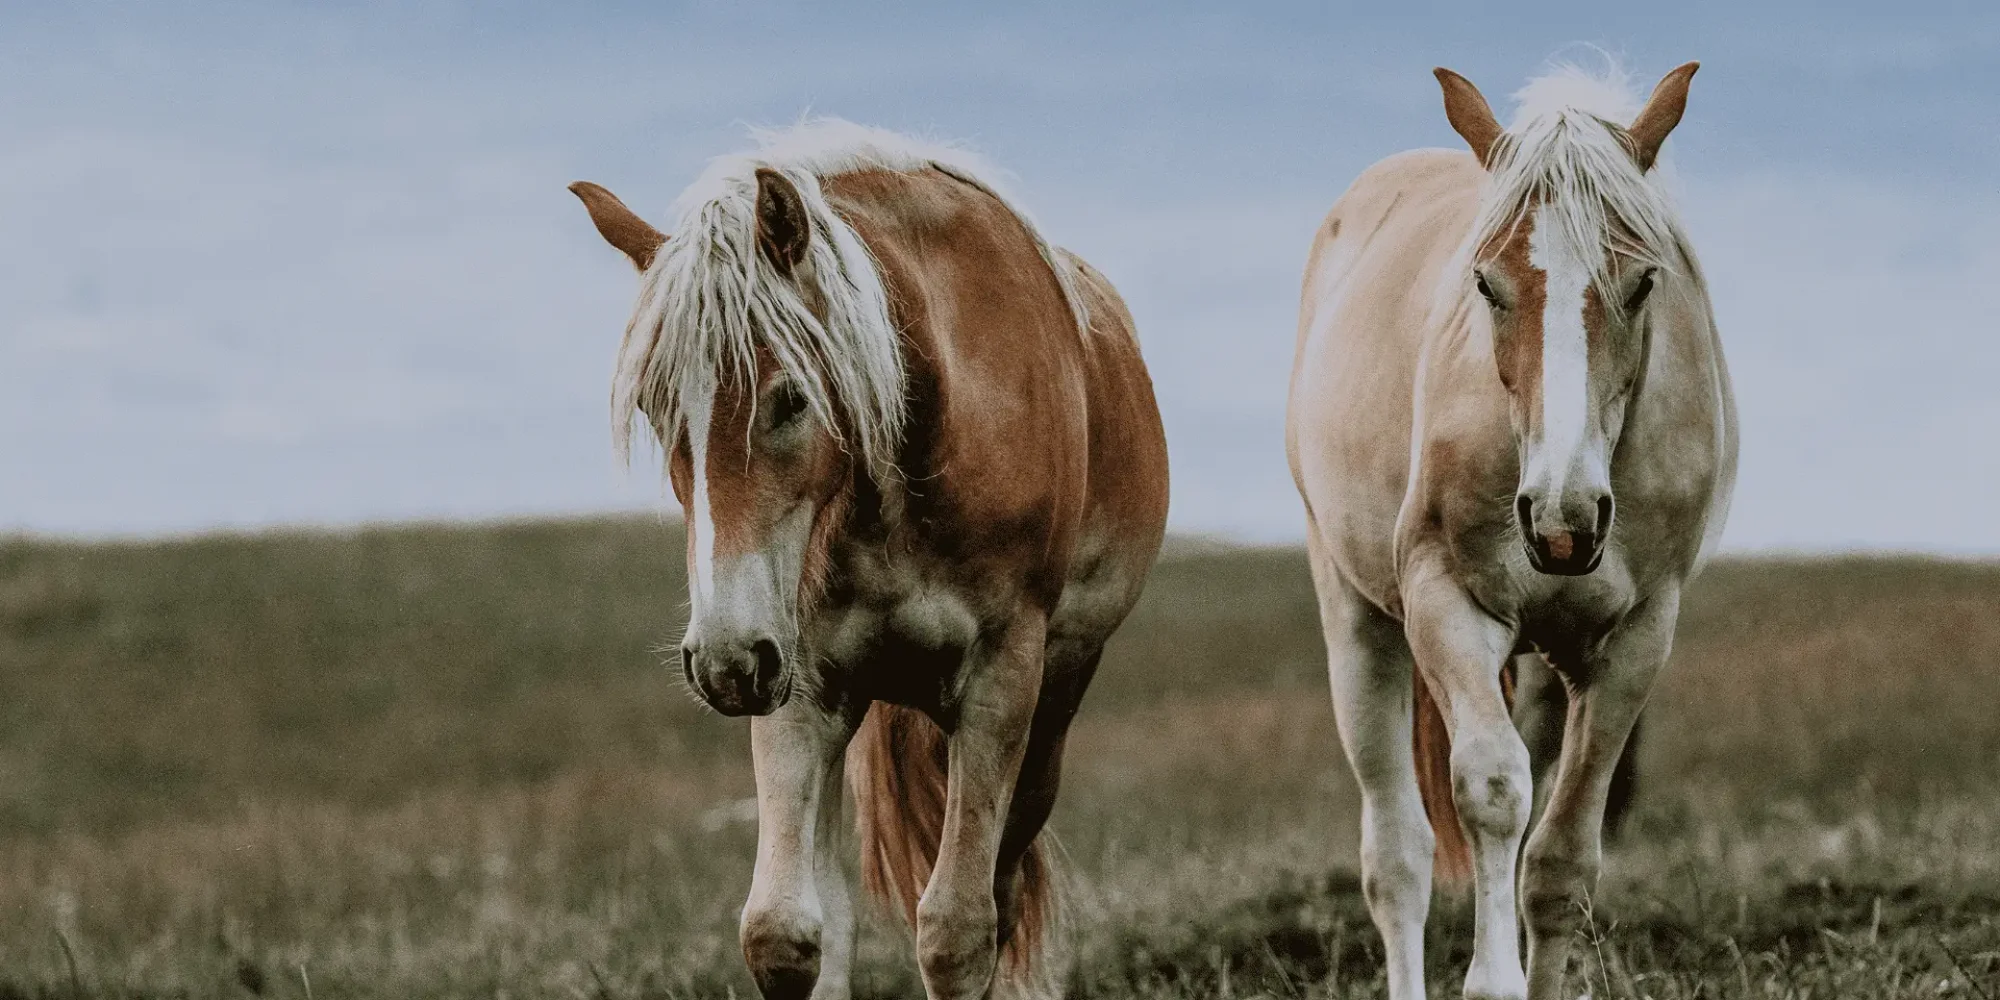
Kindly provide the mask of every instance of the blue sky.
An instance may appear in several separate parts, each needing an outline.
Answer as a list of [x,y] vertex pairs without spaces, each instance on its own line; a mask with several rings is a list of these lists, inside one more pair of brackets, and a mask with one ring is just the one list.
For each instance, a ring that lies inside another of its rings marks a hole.
[[672,507],[645,455],[625,474],[608,446],[607,381],[634,280],[563,188],[572,179],[601,181],[655,221],[708,157],[743,146],[742,124],[786,123],[807,110],[965,141],[1005,167],[1051,237],[1087,255],[1119,284],[1139,319],[1174,449],[1176,528],[1276,541],[1298,538],[1301,520],[1282,454],[1282,409],[1304,249],[1323,211],[1366,164],[1404,148],[1453,144],[1429,69],[1443,63],[1470,75],[1497,103],[1572,42],[1615,50],[1645,83],[1690,57],[1705,63],[1672,149],[1682,203],[1710,276],[1743,410],[1743,473],[1726,543],[1737,550],[1886,548],[2000,554],[2000,335],[1991,302],[2000,255],[2000,18],[1991,5],[1897,4],[1893,12],[1791,3],[1756,13],[1617,5],[1526,10],[1388,5],[1361,17],[1320,7],[994,5],[972,12],[921,4],[842,13],[826,5],[236,4],[7,5],[0,18],[0,320],[0,530],[98,535]]

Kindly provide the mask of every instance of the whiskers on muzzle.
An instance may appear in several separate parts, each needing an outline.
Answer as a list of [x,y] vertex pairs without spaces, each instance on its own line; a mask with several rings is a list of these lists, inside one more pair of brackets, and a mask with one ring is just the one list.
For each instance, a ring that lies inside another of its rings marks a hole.
[[762,716],[781,708],[792,694],[795,656],[772,635],[754,632],[724,636],[684,639],[679,648],[684,683],[707,705],[724,716]]

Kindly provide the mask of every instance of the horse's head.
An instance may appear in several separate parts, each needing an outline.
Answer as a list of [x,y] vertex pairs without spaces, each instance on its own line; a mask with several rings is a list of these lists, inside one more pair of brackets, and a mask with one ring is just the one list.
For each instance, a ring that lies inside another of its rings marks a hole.
[[[756,171],[752,246],[735,247],[760,259],[749,267],[724,247],[692,248],[703,260],[680,262],[697,270],[718,259],[722,273],[706,275],[698,288],[675,284],[657,272],[674,268],[665,237],[596,185],[574,185],[604,238],[629,256],[648,278],[634,330],[653,345],[639,356],[631,404],[646,415],[665,451],[672,489],[686,512],[690,618],[680,647],[685,679],[707,704],[726,715],[764,715],[783,705],[797,684],[801,618],[816,598],[825,573],[828,547],[851,499],[857,463],[837,389],[801,362],[798,338],[764,327],[793,322],[827,323],[823,298],[813,281],[815,226],[802,194],[783,174],[767,168]],[[680,312],[647,301],[677,296],[705,301]],[[783,283],[783,288],[747,288],[744,275],[753,283]]]
[[685,677],[709,705],[726,715],[764,714],[780,706],[791,694],[799,648],[799,618],[816,593],[824,572],[830,531],[846,507],[853,475],[852,459],[832,430],[809,411],[802,388],[775,365],[768,350],[759,350],[754,372],[718,379],[709,400],[691,400],[689,417],[669,452],[668,467],[674,491],[686,512],[691,610],[681,649]]
[[1675,277],[1660,246],[1672,220],[1647,177],[1667,136],[1682,117],[1694,62],[1670,72],[1629,125],[1620,125],[1564,104],[1538,111],[1529,105],[1511,132],[1502,128],[1474,84],[1447,69],[1437,69],[1448,119],[1489,173],[1464,279],[1480,294],[1492,325],[1494,357],[1510,403],[1520,471],[1513,511],[1535,570],[1552,575],[1582,575],[1596,569],[1614,528],[1616,505],[1610,470],[1632,394],[1643,372],[1650,309],[1656,287]]

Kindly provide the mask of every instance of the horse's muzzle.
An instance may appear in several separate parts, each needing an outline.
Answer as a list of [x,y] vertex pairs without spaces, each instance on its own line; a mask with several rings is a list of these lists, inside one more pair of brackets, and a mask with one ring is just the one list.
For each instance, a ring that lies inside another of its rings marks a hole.
[[724,716],[766,716],[783,705],[789,697],[791,687],[781,651],[775,641],[767,637],[757,637],[739,641],[706,641],[682,646],[685,679],[707,704]]
[[1532,568],[1543,574],[1562,576],[1582,576],[1593,572],[1602,560],[1612,522],[1613,501],[1608,495],[1598,498],[1594,504],[1596,517],[1593,528],[1588,530],[1572,530],[1565,528],[1542,529],[1536,526],[1536,508],[1530,497],[1523,494],[1517,497],[1516,509],[1519,525]]

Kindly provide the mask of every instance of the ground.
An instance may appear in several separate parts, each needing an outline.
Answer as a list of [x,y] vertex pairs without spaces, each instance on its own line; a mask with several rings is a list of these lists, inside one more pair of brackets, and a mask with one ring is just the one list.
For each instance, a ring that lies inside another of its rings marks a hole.
[[[0,541],[0,997],[693,997],[754,995],[734,942],[755,839],[744,723],[701,711],[660,661],[683,615],[680,535],[673,525],[641,518],[99,544]],[[1601,997],[2000,997],[2000,565],[1886,558],[1722,560],[1689,595],[1673,663],[1652,705],[1635,820],[1608,856],[1605,880],[1572,971],[1576,993]],[[1108,658],[1077,727],[1055,828],[1063,845],[1078,996],[1093,997],[1380,996],[1379,948],[1356,889],[1354,793],[1334,737],[1308,574],[1301,552],[1176,541]],[[904,932],[880,916],[865,930],[861,993],[918,996]],[[1428,932],[1434,992],[1453,996],[1467,955],[1463,902],[1440,896]]]

